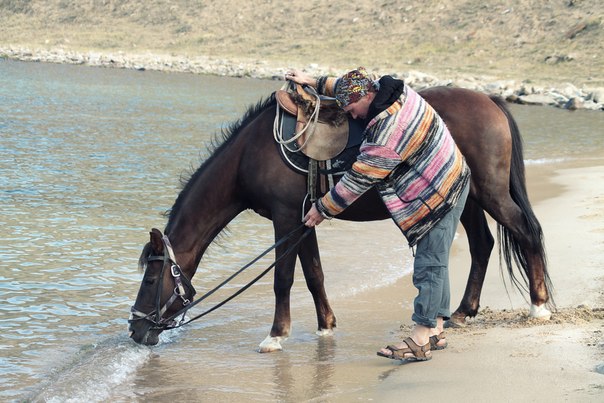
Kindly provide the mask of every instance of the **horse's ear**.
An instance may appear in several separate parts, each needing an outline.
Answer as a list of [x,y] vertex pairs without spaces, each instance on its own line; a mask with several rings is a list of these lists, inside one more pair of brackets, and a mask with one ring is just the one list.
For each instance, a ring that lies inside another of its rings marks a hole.
[[153,228],[150,233],[150,243],[154,252],[154,253],[159,255],[163,254],[164,248],[164,244],[162,238],[163,236],[160,230]]

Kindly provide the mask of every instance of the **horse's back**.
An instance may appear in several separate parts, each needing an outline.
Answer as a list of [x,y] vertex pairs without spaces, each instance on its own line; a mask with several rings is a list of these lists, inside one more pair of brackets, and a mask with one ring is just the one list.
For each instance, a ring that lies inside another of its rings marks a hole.
[[472,120],[474,129],[478,125],[487,126],[495,123],[504,124],[507,128],[508,124],[506,116],[496,103],[486,94],[472,90],[462,88],[441,86],[439,87],[433,87],[422,90],[419,93],[439,114],[447,123],[456,124],[460,124],[465,121],[467,125]]
[[418,92],[438,113],[442,117],[471,169],[474,192],[478,189],[485,190],[507,191],[508,175],[510,167],[512,140],[509,121],[503,110],[486,94],[467,89],[451,87],[431,87]]

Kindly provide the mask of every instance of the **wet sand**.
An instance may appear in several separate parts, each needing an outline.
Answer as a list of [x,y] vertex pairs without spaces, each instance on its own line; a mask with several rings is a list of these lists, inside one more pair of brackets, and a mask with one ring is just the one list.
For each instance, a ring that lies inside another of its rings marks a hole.
[[[604,157],[585,163],[566,163],[553,166],[531,166],[526,169],[530,195],[545,232],[551,278],[554,284],[557,310],[549,321],[528,320],[528,296],[511,287],[506,273],[503,277],[507,282],[507,293],[499,269],[496,250],[493,255],[483,290],[479,315],[464,329],[448,329],[449,348],[434,353],[432,361],[406,364],[375,356],[380,347],[406,337],[412,324],[410,311],[415,291],[408,276],[390,286],[359,294],[353,299],[331,301],[339,321],[334,338],[318,338],[316,343],[295,339],[312,330],[311,323],[298,324],[293,337],[284,345],[285,351],[275,355],[275,376],[279,378],[283,400],[336,401],[426,401],[433,398],[443,401],[481,402],[486,401],[570,401],[577,402],[602,401],[604,394],[604,286]],[[451,262],[452,308],[461,300],[469,268],[469,256],[464,233],[460,234],[454,245],[454,255]],[[290,361],[299,355],[306,356],[307,361],[296,366]]]

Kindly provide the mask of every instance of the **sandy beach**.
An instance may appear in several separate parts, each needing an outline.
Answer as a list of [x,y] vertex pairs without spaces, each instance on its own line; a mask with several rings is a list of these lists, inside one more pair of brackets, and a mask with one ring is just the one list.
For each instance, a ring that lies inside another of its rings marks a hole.
[[[557,309],[550,321],[529,320],[527,297],[509,286],[507,294],[498,266],[497,255],[494,251],[483,291],[479,315],[463,329],[448,329],[449,348],[435,352],[430,362],[402,364],[396,361],[365,360],[366,366],[356,362],[347,369],[349,376],[368,382],[361,388],[337,397],[336,401],[369,400],[385,402],[408,400],[426,401],[429,397],[449,401],[480,402],[484,401],[545,402],[569,401],[578,402],[602,401],[604,394],[604,295],[603,291],[604,242],[604,158],[586,163],[571,163],[550,167],[536,166],[527,168],[529,190],[537,215],[544,229],[551,277],[554,284]],[[353,326],[355,333],[364,330],[369,334],[361,348],[367,355],[378,347],[406,337],[411,326],[410,313],[400,305],[408,306],[415,294],[409,277],[394,285],[371,293],[345,307],[338,307],[341,328]],[[455,243],[454,256],[451,263],[452,302],[454,310],[464,291],[469,265],[465,235],[461,234]],[[354,317],[364,310],[374,310],[375,323],[367,324],[360,330]],[[389,334],[390,340],[378,339]]]

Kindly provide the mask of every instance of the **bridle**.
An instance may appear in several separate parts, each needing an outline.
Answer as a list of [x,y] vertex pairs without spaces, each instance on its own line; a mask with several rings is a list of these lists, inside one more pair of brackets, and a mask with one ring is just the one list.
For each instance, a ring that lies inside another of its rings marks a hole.
[[[183,307],[187,307],[196,293],[196,291],[189,278],[185,275],[180,267],[177,263],[169,238],[163,234],[162,241],[164,244],[164,252],[163,256],[157,255],[152,255],[147,258],[147,262],[158,261],[163,261],[157,288],[155,310],[149,313],[145,313],[131,306],[131,316],[128,323],[140,320],[148,320],[154,324],[153,330],[163,330],[176,327],[184,320],[184,312],[182,318],[179,322],[174,317],[162,318],[163,315],[176,300],[180,298],[182,303]],[[161,297],[163,285],[164,273],[168,265],[175,285],[172,294],[165,304],[161,305]],[[189,291],[188,296],[186,288]]]
[[[176,262],[172,247],[167,236],[163,235],[162,240],[165,246],[163,256],[152,255],[148,257],[146,261],[163,261],[157,292],[156,307],[154,311],[147,314],[131,306],[131,316],[127,323],[143,320],[151,321],[154,326],[150,329],[157,330],[165,330],[177,328],[192,322],[214,311],[239,295],[250,287],[264,276],[279,262],[295,249],[313,229],[307,228],[293,244],[289,246],[285,252],[257,276],[226,299],[192,318],[185,321],[185,315],[188,310],[204,300],[244,271],[250,267],[267,254],[293,237],[305,224],[301,225],[293,230],[218,285],[193,302],[191,300],[196,292],[190,280],[182,271],[180,267]],[[173,294],[162,307],[161,303],[161,294],[164,272],[168,264],[175,284]],[[161,317],[178,298],[182,300],[183,308],[171,316],[166,318]],[[190,295],[187,299],[185,287],[190,290]]]

